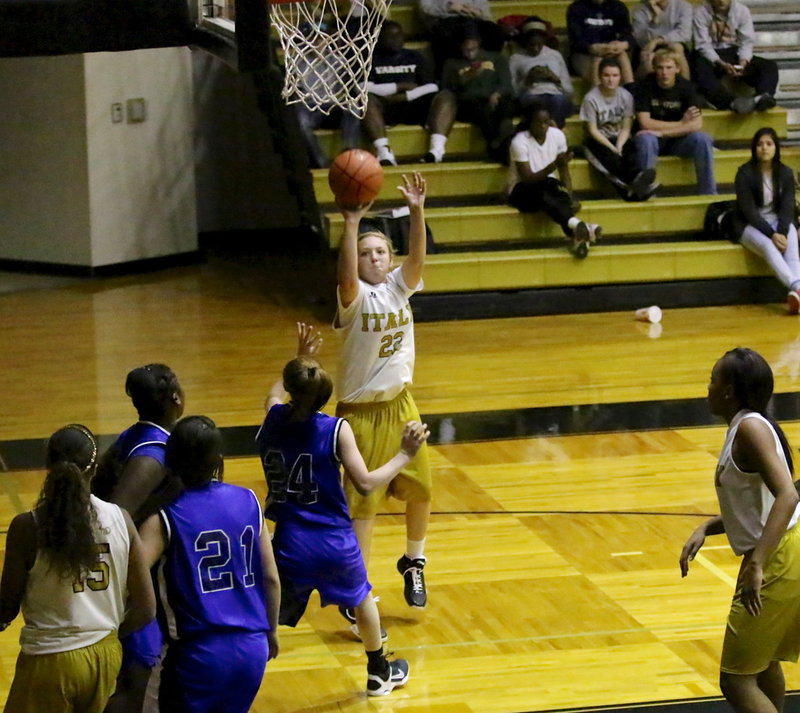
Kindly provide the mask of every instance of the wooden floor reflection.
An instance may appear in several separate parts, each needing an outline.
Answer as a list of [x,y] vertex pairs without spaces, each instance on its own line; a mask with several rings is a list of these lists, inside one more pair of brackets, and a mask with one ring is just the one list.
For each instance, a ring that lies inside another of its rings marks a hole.
[[[253,710],[261,713],[394,710],[407,712],[502,713],[638,703],[716,695],[720,645],[737,565],[723,538],[709,541],[687,579],[680,579],[677,562],[680,545],[702,516],[717,511],[711,477],[724,429],[713,427],[543,437],[438,445],[432,450],[436,492],[428,549],[429,607],[423,612],[407,609],[394,563],[404,544],[403,522],[395,503],[378,520],[370,575],[389,636],[388,648],[412,662],[409,686],[383,700],[366,699],[364,653],[334,609],[320,609],[316,597],[298,629],[281,629],[281,655],[269,667]],[[135,419],[122,387],[128,369],[145,362],[164,361],[174,368],[186,391],[188,413],[207,413],[223,427],[258,423],[265,393],[293,349],[293,322],[310,319],[325,332],[322,361],[333,367],[337,340],[329,326],[332,300],[310,299],[291,279],[303,267],[256,261],[246,264],[215,263],[139,277],[88,281],[71,287],[1,294],[0,392],[4,398],[0,442],[45,437],[65,422],[80,421],[100,433],[115,433]],[[661,334],[653,336],[627,312],[417,325],[416,399],[425,414],[703,397],[714,360],[736,344],[757,348],[774,365],[777,392],[800,391],[800,322],[784,315],[780,305],[665,310]],[[0,527],[35,500],[41,480],[40,471],[13,471],[0,474]],[[234,458],[226,464],[227,479],[264,495],[263,475],[255,458]],[[4,700],[14,671],[19,621],[0,636],[0,699]],[[788,687],[800,689],[800,670],[786,666]],[[800,445],[800,423],[788,423],[789,439]],[[296,288],[277,289],[278,273]]]

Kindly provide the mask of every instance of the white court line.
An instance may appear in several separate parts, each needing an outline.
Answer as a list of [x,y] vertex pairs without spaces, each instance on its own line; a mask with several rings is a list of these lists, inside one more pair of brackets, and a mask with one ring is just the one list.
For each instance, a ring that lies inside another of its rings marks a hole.
[[735,589],[736,583],[736,579],[732,577],[711,562],[701,554],[698,553],[693,560],[702,566],[721,580]]
[[643,555],[644,553],[640,551],[631,551],[629,552],[625,552],[611,553],[611,557],[615,557]]

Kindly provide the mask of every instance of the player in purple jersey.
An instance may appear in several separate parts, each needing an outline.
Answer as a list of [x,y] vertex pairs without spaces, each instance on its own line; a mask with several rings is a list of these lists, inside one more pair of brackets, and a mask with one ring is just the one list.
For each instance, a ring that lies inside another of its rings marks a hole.
[[322,603],[354,608],[358,630],[367,654],[367,694],[373,696],[384,695],[405,684],[409,676],[408,662],[402,659],[388,661],[383,651],[379,613],[373,597],[343,489],[341,467],[357,489],[363,493],[387,483],[413,458],[430,433],[424,424],[410,422],[404,430],[398,452],[389,462],[369,473],[357,446],[348,421],[319,413],[332,394],[332,379],[312,356],[321,342],[318,332],[304,324],[298,324],[298,356],[283,367],[283,379],[272,387],[266,404],[267,414],[256,438],[269,490],[265,515],[276,522],[273,544],[282,588],[280,623],[295,626],[304,612],[311,592],[318,589]]
[[[183,413],[184,395],[177,378],[168,366],[155,363],[135,368],[127,374],[125,389],[138,413],[139,420],[121,434],[117,440],[103,455],[92,483],[92,494],[127,510],[137,526],[178,494],[174,480],[165,477],[165,449],[170,430]],[[105,713],[141,713],[144,707],[150,711],[158,710],[154,700],[145,704],[147,685],[153,670],[161,658],[163,638],[157,622],[153,622],[122,641],[124,655],[116,690],[109,702]]]
[[103,456],[92,484],[92,494],[126,509],[138,525],[158,510],[171,495],[162,491],[166,486],[164,464],[165,445],[172,427],[181,416],[184,408],[184,395],[177,378],[170,368],[162,364],[149,364],[132,370],[127,375],[125,389],[138,413],[139,420],[120,435],[116,442]]
[[169,471],[180,479],[186,489],[176,500],[143,523],[141,533],[147,564],[157,564],[160,604],[159,614],[168,633],[168,645],[162,671],[159,701],[161,710],[170,713],[247,713],[259,689],[267,661],[278,654],[277,626],[280,595],[280,585],[268,533],[256,495],[247,489],[223,483],[222,438],[214,422],[203,416],[191,416],[178,422],[167,443],[166,464]]

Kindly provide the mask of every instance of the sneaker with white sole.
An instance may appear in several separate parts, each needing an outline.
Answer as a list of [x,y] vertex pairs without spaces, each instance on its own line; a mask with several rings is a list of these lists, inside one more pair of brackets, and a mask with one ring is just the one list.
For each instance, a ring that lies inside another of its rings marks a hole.
[[602,238],[602,228],[599,224],[588,223],[589,233],[589,242],[593,244]]
[[356,622],[354,611],[355,610],[351,607],[338,606],[338,610],[341,615],[349,624],[354,625]]
[[655,181],[656,174],[655,170],[651,168],[647,168],[638,173],[629,184],[629,193],[630,199],[640,201],[644,200],[648,197],[647,193],[649,189]]
[[740,96],[733,100],[730,107],[733,112],[739,114],[745,114],[753,112],[756,107],[756,102],[754,98],[749,96]]
[[397,569],[404,579],[404,597],[409,607],[424,608],[427,603],[427,595],[424,575],[423,570],[426,563],[426,558],[412,558],[404,555],[397,561]]
[[397,659],[392,661],[388,661],[388,669],[383,673],[377,674],[368,672],[367,683],[367,696],[384,696],[389,694],[395,688],[402,687],[407,683],[410,673],[410,667],[407,660],[402,659]]
[[381,166],[397,166],[397,161],[392,151],[387,147],[379,147],[376,152],[378,160]]
[[589,244],[591,240],[592,235],[589,224],[581,220],[573,230],[572,242],[570,246],[570,251],[577,259],[583,259],[587,257]]
[[800,294],[794,290],[790,290],[787,297],[787,305],[789,314],[796,315],[800,313]]

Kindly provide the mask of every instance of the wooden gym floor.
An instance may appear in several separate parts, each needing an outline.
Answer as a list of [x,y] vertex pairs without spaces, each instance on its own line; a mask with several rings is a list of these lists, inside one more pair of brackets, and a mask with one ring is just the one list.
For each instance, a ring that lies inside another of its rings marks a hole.
[[[412,680],[385,700],[366,699],[364,653],[333,608],[320,609],[316,598],[297,630],[281,629],[281,656],[269,665],[254,712],[392,711],[451,713],[502,713],[641,704],[718,696],[717,666],[727,608],[738,564],[722,538],[709,541],[684,581],[676,564],[683,541],[704,516],[717,512],[711,478],[724,429],[707,418],[702,402],[712,364],[726,349],[743,344],[760,350],[774,366],[781,413],[799,420],[800,320],[785,316],[782,305],[667,310],[660,330],[634,321],[629,312],[417,325],[416,400],[433,425],[434,509],[428,541],[429,606],[424,612],[406,608],[394,564],[404,545],[403,521],[395,504],[378,519],[370,571],[393,652],[411,660]],[[0,529],[35,500],[43,473],[18,453],[41,453],[42,440],[64,423],[79,421],[110,437],[136,419],[122,387],[129,368],[160,360],[174,367],[186,391],[187,413],[206,413],[236,439],[225,467],[228,480],[266,494],[260,467],[241,435],[261,421],[263,397],[294,349],[294,322],[309,319],[325,332],[322,361],[332,368],[336,351],[330,281],[314,267],[284,259],[253,256],[134,277],[78,281],[67,286],[0,293],[0,392],[3,396],[0,451],[8,470],[0,475]],[[17,652],[18,620],[0,638],[0,699],[5,700]],[[784,422],[791,441],[800,445],[800,420]],[[800,688],[800,669],[787,665],[788,688]]]

